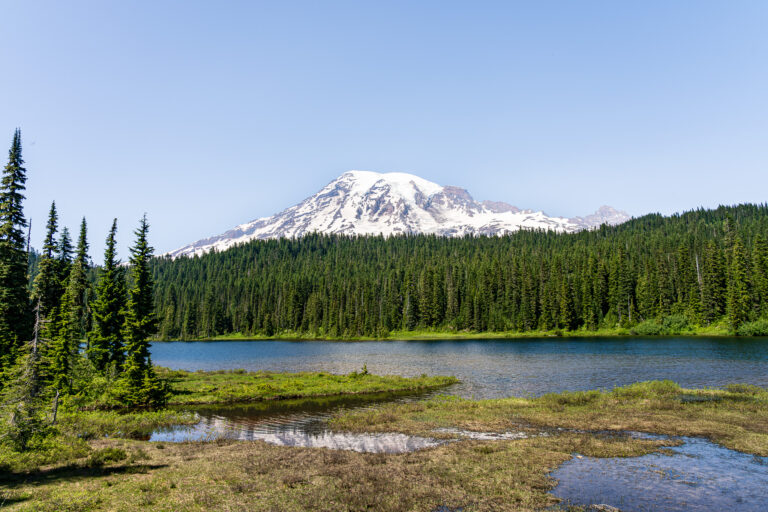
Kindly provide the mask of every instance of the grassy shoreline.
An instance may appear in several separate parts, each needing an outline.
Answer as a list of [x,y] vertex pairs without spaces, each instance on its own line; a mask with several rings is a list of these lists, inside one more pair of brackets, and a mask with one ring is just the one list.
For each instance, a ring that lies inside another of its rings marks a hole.
[[[340,342],[369,341],[413,341],[478,339],[506,339],[510,340],[540,338],[622,338],[637,337],[650,338],[689,337],[730,337],[737,336],[724,325],[713,325],[711,326],[693,328],[685,331],[660,334],[639,334],[628,328],[601,329],[592,331],[580,330],[571,331],[565,330],[537,331],[498,331],[490,332],[426,330],[402,331],[394,331],[383,337],[371,337],[361,336],[343,337],[317,336],[309,333],[287,332],[270,336],[236,333],[207,337],[162,340],[156,339],[152,343],[183,342],[248,341],[336,341]],[[744,339],[760,339],[764,336],[739,336]]]
[[[417,510],[432,511],[442,506],[469,511],[516,510],[542,510],[559,502],[547,492],[556,484],[548,473],[577,454],[594,457],[630,457],[661,451],[678,443],[674,440],[635,439],[622,434],[628,430],[705,437],[730,448],[757,455],[768,455],[768,389],[736,384],[723,389],[685,389],[670,381],[651,381],[603,391],[565,392],[533,398],[510,398],[491,400],[470,400],[441,396],[422,402],[383,405],[375,409],[343,413],[330,420],[333,429],[355,432],[393,432],[440,437],[434,428],[451,427],[479,431],[548,431],[549,435],[516,440],[492,441],[463,440],[420,451],[402,454],[377,454],[277,446],[258,441],[221,441],[175,443],[150,443],[127,439],[93,439],[72,449],[69,458],[31,471],[0,473],[0,501],[10,510],[28,511],[155,510],[203,511],[212,510],[379,510],[386,511]],[[239,374],[230,372],[217,374],[221,379]]]

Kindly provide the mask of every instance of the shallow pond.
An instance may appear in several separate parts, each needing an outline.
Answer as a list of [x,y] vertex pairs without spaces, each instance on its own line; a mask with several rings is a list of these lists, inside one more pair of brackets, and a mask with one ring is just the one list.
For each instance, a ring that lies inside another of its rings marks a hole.
[[321,447],[366,452],[401,453],[436,446],[442,443],[436,440],[394,433],[370,435],[333,432],[327,428],[326,420],[334,414],[350,410],[368,409],[386,402],[403,402],[424,399],[436,393],[390,393],[289,400],[271,401],[248,404],[213,406],[185,406],[181,408],[196,412],[200,417],[200,422],[194,425],[160,429],[152,434],[150,441],[180,442],[221,438],[244,440],[260,440],[274,444],[288,446]]
[[345,373],[360,370],[365,364],[371,373],[413,376],[423,373],[457,376],[463,382],[446,391],[468,398],[487,398],[536,395],[552,392],[606,388],[652,379],[672,379],[686,387],[720,386],[735,382],[768,386],[768,338],[545,338],[541,339],[331,342],[246,341],[228,342],[180,342],[154,343],[151,348],[152,360],[157,364],[175,369],[200,370],[235,369],[283,371],[318,371]]
[[[657,453],[631,458],[607,458],[575,457],[561,466],[550,475],[559,481],[552,493],[576,505],[607,504],[626,512],[657,511],[699,511],[728,510],[748,512],[762,512],[768,509],[768,457],[759,457],[730,450],[703,439],[682,437],[683,444],[669,449],[669,454]],[[643,436],[660,438],[662,436]]]

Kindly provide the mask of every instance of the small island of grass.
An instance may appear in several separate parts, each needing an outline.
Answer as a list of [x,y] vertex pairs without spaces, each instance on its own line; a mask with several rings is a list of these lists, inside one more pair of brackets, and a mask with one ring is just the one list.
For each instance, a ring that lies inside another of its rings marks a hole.
[[248,372],[242,369],[205,372],[201,371],[191,372],[176,370],[160,369],[158,374],[169,381],[171,393],[168,405],[237,403],[285,399],[324,397],[328,396],[428,390],[446,386],[459,381],[454,377],[421,375],[417,377],[406,377],[390,375],[383,376],[370,374],[365,367],[360,371],[342,375],[323,372],[278,373],[274,372]]

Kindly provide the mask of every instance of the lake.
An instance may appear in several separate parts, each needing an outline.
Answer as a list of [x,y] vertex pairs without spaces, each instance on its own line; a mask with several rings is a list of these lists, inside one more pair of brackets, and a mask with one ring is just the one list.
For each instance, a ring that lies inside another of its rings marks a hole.
[[569,390],[604,389],[651,379],[671,379],[686,387],[722,386],[731,383],[747,383],[768,387],[768,338],[729,338],[679,337],[657,338],[623,337],[619,338],[553,338],[498,340],[366,341],[360,342],[274,341],[158,342],[151,346],[152,361],[157,365],[186,370],[210,370],[227,369],[266,370],[279,372],[316,371],[347,373],[361,369],[365,363],[370,373],[412,376],[424,373],[434,375],[453,375],[463,381],[445,391],[467,398],[493,398],[511,396],[537,396],[545,393]]
[[[686,387],[722,386],[732,382],[768,386],[768,338],[559,338],[553,339],[320,342],[263,341],[154,343],[151,350],[154,363],[175,369],[196,370],[236,369],[281,371],[318,371],[346,373],[362,369],[364,363],[371,373],[413,376],[421,373],[455,375],[463,382],[446,389],[421,395],[380,395],[301,400],[272,403],[186,407],[199,413],[201,420],[196,426],[161,429],[152,435],[152,441],[180,441],[222,437],[245,440],[258,440],[281,445],[396,453],[435,446],[435,439],[409,437],[398,433],[356,434],[329,431],[325,420],[345,410],[375,407],[382,402],[420,400],[441,391],[469,398],[540,395],[549,392],[606,388],[652,379],[671,379]],[[684,438],[685,443],[670,455],[653,454],[642,457],[615,459],[574,458],[551,474],[560,482],[553,493],[575,504],[608,503],[629,511],[660,510],[709,510],[713,504],[722,509],[762,510],[767,498],[764,484],[768,459],[734,452],[700,439]],[[512,432],[494,438],[516,438],[521,434]],[[481,438],[495,439],[481,433]]]

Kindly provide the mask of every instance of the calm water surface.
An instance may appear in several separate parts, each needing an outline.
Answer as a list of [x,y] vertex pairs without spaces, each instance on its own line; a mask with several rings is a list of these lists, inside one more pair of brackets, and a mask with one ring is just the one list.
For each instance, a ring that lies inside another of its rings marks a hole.
[[487,398],[538,395],[549,392],[606,388],[652,379],[671,379],[686,387],[720,386],[730,383],[748,383],[768,387],[768,338],[573,338],[546,339],[329,342],[251,341],[219,342],[179,342],[155,343],[150,350],[155,364],[176,369],[197,370],[235,369],[283,371],[320,371],[347,373],[361,369],[364,363],[372,373],[412,376],[424,373],[456,376],[463,382],[447,391],[468,398]]
[[[671,379],[687,387],[721,386],[730,383],[749,383],[768,387],[768,339],[709,338],[683,338],[549,339],[515,340],[466,340],[370,342],[302,342],[268,341],[154,343],[151,350],[154,363],[176,369],[207,370],[243,368],[247,370],[353,372],[365,364],[372,373],[413,376],[422,373],[456,375],[463,382],[444,391],[470,398],[538,395],[549,392],[605,388],[651,379]],[[653,454],[642,457],[618,459],[574,458],[551,474],[560,481],[553,493],[577,504],[608,503],[625,510],[764,510],[768,499],[768,459],[737,453],[700,439],[684,438],[684,445],[673,449],[673,456]],[[152,441],[178,441],[220,437],[264,441],[279,445],[324,447],[349,450],[399,453],[437,445],[438,440],[393,434],[360,435],[334,432],[327,428],[327,417],[345,410],[376,407],[382,402],[420,400],[430,395],[407,394],[303,400],[231,406],[191,407],[202,417],[198,425],[156,431]],[[481,434],[483,439],[514,439],[519,433],[497,435]],[[457,440],[467,434],[456,432]]]
[[[640,457],[620,458],[573,458],[550,474],[559,481],[552,494],[579,505],[606,504],[616,507],[625,512],[668,511],[726,511],[763,512],[768,509],[768,457],[759,457],[732,451],[703,439],[684,437],[682,446],[671,448],[671,455],[656,453]],[[659,438],[664,436],[642,436]]]

